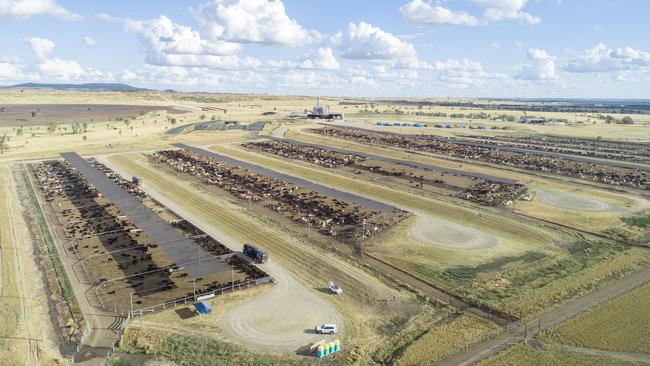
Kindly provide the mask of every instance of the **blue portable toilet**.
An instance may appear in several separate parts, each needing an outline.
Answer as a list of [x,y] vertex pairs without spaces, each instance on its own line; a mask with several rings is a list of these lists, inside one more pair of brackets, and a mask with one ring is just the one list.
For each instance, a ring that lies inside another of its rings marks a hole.
[[415,123],[415,124],[414,126],[418,128],[421,128],[426,126],[422,123]]
[[213,311],[209,304],[204,301],[200,301],[200,302],[194,304],[194,306],[196,310],[199,314],[208,314]]
[[460,128],[464,128],[465,129],[469,127],[465,124],[461,124]]
[[449,124],[444,125],[445,128],[451,128],[453,127]]
[[483,130],[487,130],[489,128],[485,125],[481,125],[480,124],[479,129]]
[[400,122],[395,122],[394,121],[393,126],[400,126],[401,125]]

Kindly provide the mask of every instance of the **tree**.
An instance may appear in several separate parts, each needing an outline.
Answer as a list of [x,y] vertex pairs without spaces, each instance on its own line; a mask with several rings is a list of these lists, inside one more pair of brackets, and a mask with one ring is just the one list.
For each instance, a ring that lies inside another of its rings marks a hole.
[[171,118],[170,121],[171,124],[174,125],[175,125],[177,121],[176,118]]
[[83,128],[83,132],[86,133],[88,129],[88,124],[87,122],[83,122],[82,126]]
[[202,120],[203,120],[207,117],[205,116],[207,115],[203,114],[198,117]]
[[82,128],[80,123],[78,122],[73,122],[75,123],[71,124],[71,129],[73,134],[78,134],[82,132]]
[[622,124],[634,124],[634,123],[633,119],[629,116],[626,116],[621,119]]
[[16,136],[19,136],[23,135],[23,126],[21,126],[17,129],[16,134]]
[[55,132],[57,128],[57,124],[53,123],[49,123],[47,128],[47,132],[50,134],[54,133]]

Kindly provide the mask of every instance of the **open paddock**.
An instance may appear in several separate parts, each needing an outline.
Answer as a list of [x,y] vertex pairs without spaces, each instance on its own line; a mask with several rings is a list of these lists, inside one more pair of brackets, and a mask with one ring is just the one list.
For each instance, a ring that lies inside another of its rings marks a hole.
[[164,111],[171,114],[179,114],[188,112],[182,109],[170,106],[138,105],[100,104],[2,104],[0,107],[4,109],[0,113],[0,127],[13,127],[24,126],[45,125],[49,123],[61,123],[84,122],[105,121],[110,119],[123,118],[131,118],[154,111]]

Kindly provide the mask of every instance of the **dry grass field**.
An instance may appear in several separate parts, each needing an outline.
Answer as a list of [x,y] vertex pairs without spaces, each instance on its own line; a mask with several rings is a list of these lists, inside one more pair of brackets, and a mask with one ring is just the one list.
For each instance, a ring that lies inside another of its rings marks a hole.
[[482,320],[470,315],[462,315],[447,323],[432,329],[422,335],[414,342],[403,350],[394,360],[393,364],[398,366],[417,365],[428,362],[434,362],[443,358],[455,351],[466,347],[489,335],[492,332],[496,330],[495,326]]
[[614,351],[634,352],[650,354],[650,298],[650,285],[646,285],[565,323],[547,332],[544,336],[545,340],[574,346]]
[[498,354],[479,363],[480,366],[509,366],[532,365],[550,365],[583,366],[629,366],[644,365],[647,363],[639,362],[626,361],[605,356],[597,356],[559,350],[555,349],[551,347],[533,348],[524,342],[510,348]]

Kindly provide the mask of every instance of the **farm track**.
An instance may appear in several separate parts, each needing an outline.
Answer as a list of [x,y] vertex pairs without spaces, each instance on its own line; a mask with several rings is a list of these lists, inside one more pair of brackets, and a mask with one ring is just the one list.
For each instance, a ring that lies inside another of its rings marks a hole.
[[624,352],[611,351],[592,348],[571,346],[557,343],[553,343],[549,346],[565,351],[579,353],[587,355],[600,356],[604,356],[629,362],[635,362],[650,363],[650,354],[646,353]]

